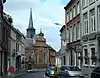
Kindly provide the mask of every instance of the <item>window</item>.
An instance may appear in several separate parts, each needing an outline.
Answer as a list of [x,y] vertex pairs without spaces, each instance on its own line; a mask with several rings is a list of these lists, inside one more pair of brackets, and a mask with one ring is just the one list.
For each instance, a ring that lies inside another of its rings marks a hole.
[[42,63],[45,63],[45,54],[44,54],[42,59]]
[[87,65],[88,63],[88,50],[86,49],[84,49],[84,64]]
[[97,72],[99,73],[100,71],[100,67],[97,67],[92,71]]
[[91,48],[91,63],[92,65],[96,65],[96,59],[95,52],[95,48]]
[[89,0],[89,2],[90,4],[94,2],[96,0]]
[[67,23],[67,11],[65,9],[65,23]]
[[70,20],[72,20],[72,10],[70,10]]
[[66,33],[67,31],[67,44],[69,41],[69,29],[67,29]]
[[98,6],[98,30],[100,30],[100,6]]
[[78,1],[77,6],[77,14],[81,13],[80,12],[80,5]]
[[69,22],[69,13],[67,13],[67,22]]
[[88,33],[88,16],[86,12],[83,16],[83,27],[84,25],[83,29],[85,35],[86,34]]
[[74,5],[73,10],[73,16],[74,18],[76,14],[75,10],[76,12],[75,7]]
[[95,21],[95,9],[92,9],[90,12],[90,32],[92,32],[96,30]]
[[7,28],[3,27],[3,33],[2,37],[3,35],[2,39],[3,37],[3,42],[7,41],[6,40],[6,29]]
[[78,22],[77,25],[77,39],[80,39],[80,22]]
[[69,67],[69,70],[72,71],[80,71],[82,70],[77,67],[72,66],[74,67]]
[[[37,55],[35,55],[35,63],[37,63]],[[38,57],[39,59],[39,54]]]
[[76,39],[76,24],[74,24],[73,27],[73,41],[77,40]]
[[87,6],[88,4],[88,0],[82,0],[82,4],[83,8]]
[[70,42],[72,42],[72,25],[70,28]]

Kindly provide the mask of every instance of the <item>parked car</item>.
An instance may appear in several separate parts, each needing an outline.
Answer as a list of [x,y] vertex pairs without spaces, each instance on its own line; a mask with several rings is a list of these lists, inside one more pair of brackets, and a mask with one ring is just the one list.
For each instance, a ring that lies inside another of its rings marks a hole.
[[38,70],[34,68],[32,69],[27,70],[28,73],[34,73],[38,71]]
[[54,74],[55,66],[49,66],[46,68],[45,75],[46,77],[50,77],[50,78],[54,77]]
[[100,78],[100,67],[96,67],[92,72],[91,74],[91,78]]
[[78,68],[80,67],[72,66],[61,66],[59,73],[60,78],[68,77],[69,78],[75,78],[73,77],[78,78],[84,78],[84,74],[83,76],[81,69]]

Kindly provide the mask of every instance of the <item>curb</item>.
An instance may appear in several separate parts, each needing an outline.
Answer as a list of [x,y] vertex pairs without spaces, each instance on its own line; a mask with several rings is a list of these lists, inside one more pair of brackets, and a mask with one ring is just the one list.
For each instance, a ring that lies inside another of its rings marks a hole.
[[23,72],[25,73],[13,75],[12,78],[17,78],[15,77],[21,76],[26,74],[26,72]]

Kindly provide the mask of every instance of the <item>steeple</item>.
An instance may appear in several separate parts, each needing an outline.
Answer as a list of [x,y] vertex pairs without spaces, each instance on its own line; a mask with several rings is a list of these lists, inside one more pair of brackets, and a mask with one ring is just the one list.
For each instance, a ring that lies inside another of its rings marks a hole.
[[29,23],[29,27],[27,28],[33,28],[33,24],[32,13],[32,8],[30,8],[30,14]]
[[35,34],[35,27],[34,29],[33,25],[32,12],[32,8],[30,8],[30,13],[29,24],[27,30],[27,38],[33,38]]

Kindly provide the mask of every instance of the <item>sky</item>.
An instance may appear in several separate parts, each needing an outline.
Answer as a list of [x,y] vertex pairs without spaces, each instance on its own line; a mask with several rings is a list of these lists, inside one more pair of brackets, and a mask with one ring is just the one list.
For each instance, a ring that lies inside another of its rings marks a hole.
[[[60,45],[61,41],[60,40],[60,33],[59,31],[63,24],[64,26],[65,22],[65,12],[64,7],[68,2],[68,0],[6,0],[6,3],[4,5],[4,12],[10,15],[11,17],[12,15],[13,20],[13,24],[15,28],[19,29],[25,36],[26,34],[26,29],[28,28],[29,20],[30,8],[32,8],[33,21],[33,25],[36,30],[37,35],[39,33],[41,28],[42,28],[42,32],[44,33],[44,37],[46,38],[47,44],[51,45],[57,52],[59,50],[61,46]],[[56,25],[53,23],[58,23],[61,25]]]

